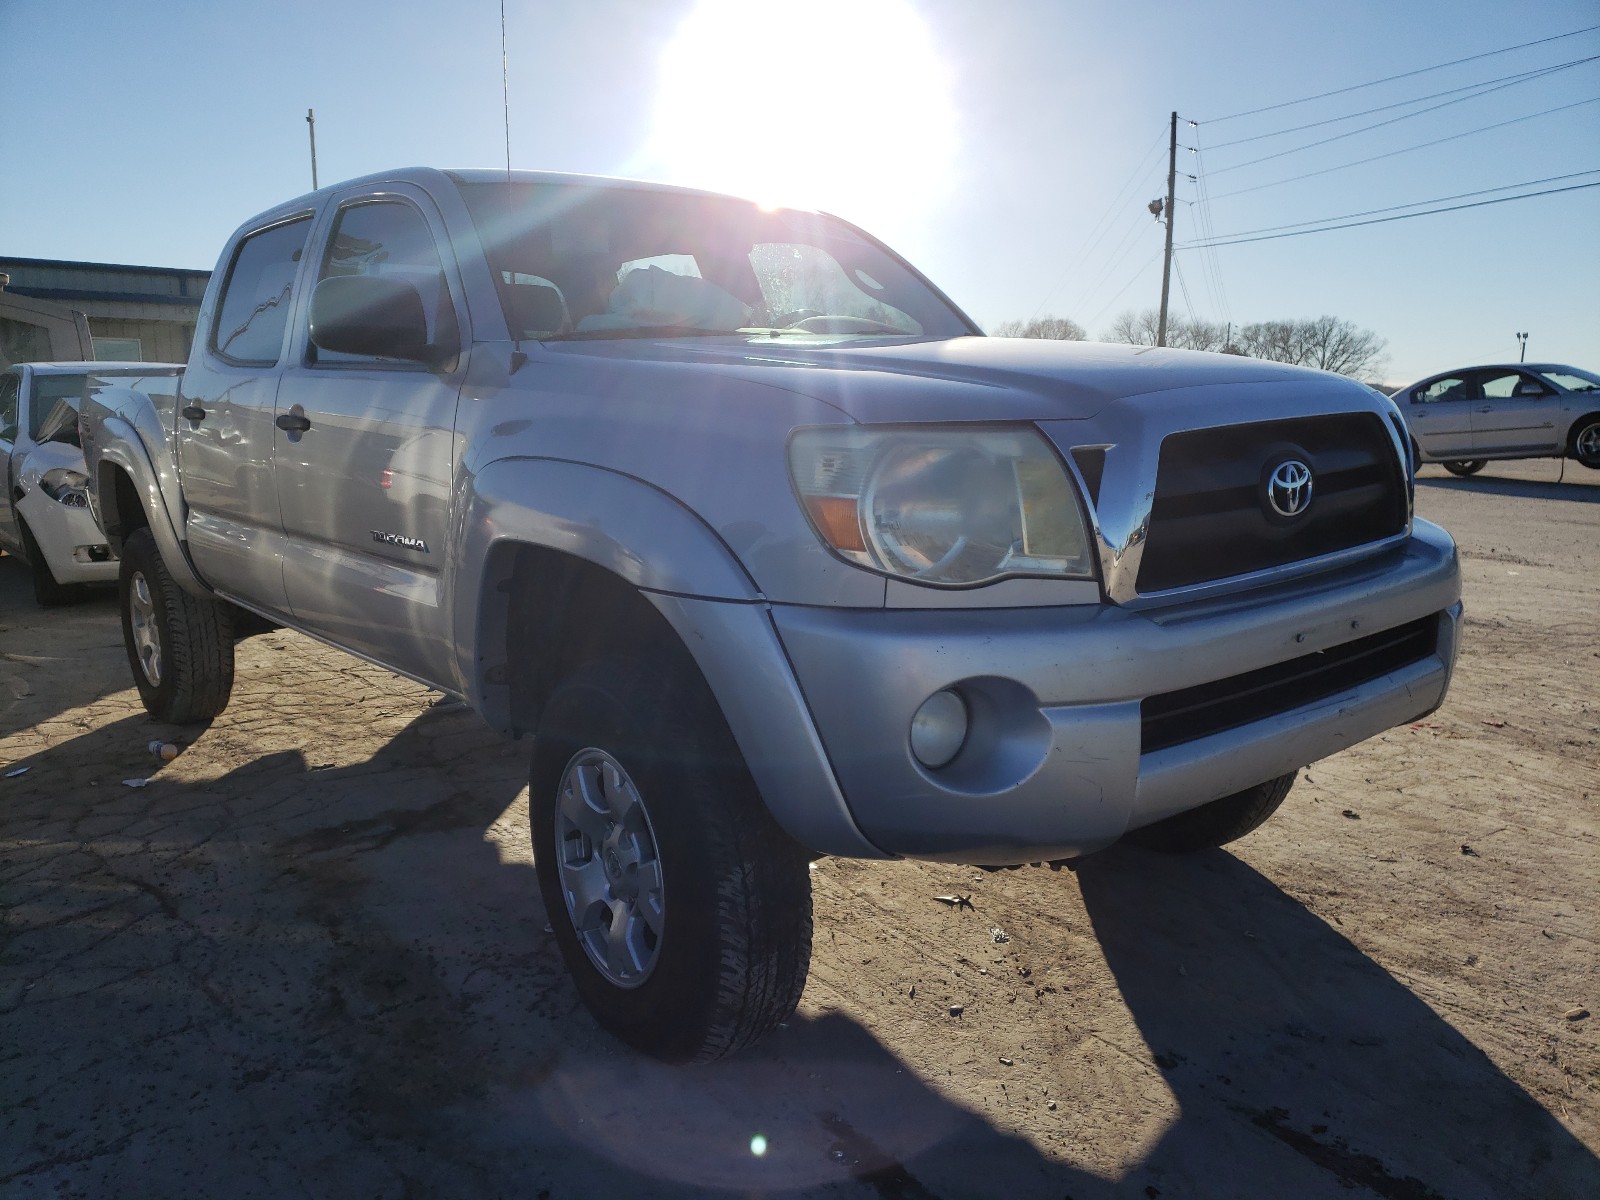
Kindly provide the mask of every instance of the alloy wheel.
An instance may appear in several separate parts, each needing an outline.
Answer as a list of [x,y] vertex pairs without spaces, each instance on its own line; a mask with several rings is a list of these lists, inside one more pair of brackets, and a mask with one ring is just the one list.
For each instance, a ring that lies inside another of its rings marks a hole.
[[569,918],[590,961],[609,982],[623,988],[636,988],[646,981],[659,960],[664,922],[664,889],[656,840],[641,794],[621,762],[601,749],[580,750],[568,763],[558,789],[555,818],[556,864]]
[[140,668],[151,687],[160,687],[162,680],[162,656],[158,628],[159,620],[147,577],[143,572],[134,572],[129,582],[129,619],[135,652]]

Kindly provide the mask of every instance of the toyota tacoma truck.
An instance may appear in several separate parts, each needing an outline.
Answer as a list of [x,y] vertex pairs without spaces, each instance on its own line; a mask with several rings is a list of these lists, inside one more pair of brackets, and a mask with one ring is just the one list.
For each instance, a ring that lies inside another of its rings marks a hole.
[[204,722],[228,703],[236,636],[265,617],[468,702],[492,727],[531,735],[530,828],[541,898],[580,995],[601,1026],[667,1061],[707,1060],[750,1044],[792,1013],[811,957],[810,858],[914,858],[991,867],[1071,859],[1123,840],[1182,853],[1239,839],[1280,806],[1299,768],[1440,705],[1453,667],[1460,614],[1457,552],[1445,531],[1414,517],[1406,430],[1389,400],[1341,376],[1238,358],[1140,347],[988,338],[914,267],[844,220],[668,186],[548,174],[407,169],[328,187],[253,217],[227,241],[203,302],[193,353],[174,396],[106,393],[82,414],[94,508],[120,560],[121,615],[134,679],[148,712],[164,722]]

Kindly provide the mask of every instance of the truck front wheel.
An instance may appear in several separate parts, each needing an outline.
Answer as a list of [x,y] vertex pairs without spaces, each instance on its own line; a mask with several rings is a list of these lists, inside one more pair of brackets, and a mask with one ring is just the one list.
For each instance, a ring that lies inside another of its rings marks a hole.
[[1123,840],[1148,849],[1170,853],[1189,853],[1217,847],[1241,838],[1266,821],[1284,801],[1298,773],[1290,773],[1127,833]]
[[182,724],[209,720],[222,712],[229,700],[234,672],[231,608],[220,602],[203,599],[186,592],[169,574],[149,528],[140,528],[128,537],[123,548],[119,578],[119,598],[125,643],[137,687],[146,710],[158,720]]
[[655,660],[608,658],[576,668],[552,693],[538,724],[530,774],[530,816],[536,871],[548,918],[581,997],[601,1027],[647,1055],[671,1062],[710,1061],[758,1041],[793,1012],[804,985],[810,958],[811,902],[807,855],[774,824],[705,684],[684,667]]

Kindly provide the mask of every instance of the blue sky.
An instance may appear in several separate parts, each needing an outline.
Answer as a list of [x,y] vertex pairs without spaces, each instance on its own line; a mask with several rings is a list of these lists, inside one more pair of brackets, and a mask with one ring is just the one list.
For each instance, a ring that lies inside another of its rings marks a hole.
[[[1298,3],[1245,0],[1127,5],[1051,0],[822,0],[792,6],[719,0],[506,0],[512,165],[521,168],[633,175],[821,206],[863,224],[921,267],[983,325],[1045,313],[1071,317],[1099,336],[1120,312],[1159,300],[1161,230],[1144,206],[1164,189],[1167,114],[1180,112],[1178,243],[1455,196],[1461,204],[1515,193],[1484,190],[1549,179],[1524,191],[1600,182],[1600,101],[1600,61],[1582,63],[1315,148],[1303,144],[1414,111],[1416,104],[1287,134],[1279,131],[1600,55],[1600,29],[1250,117],[1218,118],[1600,25],[1596,0]],[[281,0],[274,4],[1,0],[0,255],[211,268],[225,236],[249,215],[310,188],[305,109],[315,107],[322,183],[401,165],[493,166],[505,163],[499,0]],[[1179,253],[1173,312],[1236,322],[1335,313],[1387,338],[1392,382],[1473,362],[1516,358],[1515,331],[1529,331],[1529,357],[1600,368],[1600,187],[1353,229]]]

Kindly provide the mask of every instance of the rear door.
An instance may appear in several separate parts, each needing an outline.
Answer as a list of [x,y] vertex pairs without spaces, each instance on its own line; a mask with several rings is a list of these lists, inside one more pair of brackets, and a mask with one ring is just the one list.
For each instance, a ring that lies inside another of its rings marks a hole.
[[1406,396],[1405,415],[1408,427],[1424,454],[1434,459],[1446,459],[1469,456],[1472,448],[1472,410],[1474,386],[1468,372],[1463,372],[1428,381],[1414,388]]
[[184,497],[188,507],[186,533],[192,558],[202,578],[219,592],[275,612],[288,612],[283,580],[283,531],[273,476],[275,401],[297,279],[313,225],[308,211],[272,221],[241,238],[230,259],[224,285],[207,328],[197,330],[195,351],[182,381],[178,422],[178,451]]
[[1558,429],[1562,400],[1555,390],[1530,373],[1510,368],[1490,368],[1475,372],[1474,378],[1478,398],[1472,409],[1473,449],[1478,454],[1522,453],[1529,454],[1553,454],[1560,448],[1561,433]]
[[[285,584],[291,611],[298,623],[343,645],[431,683],[453,679],[449,613],[441,572],[447,556],[454,473],[456,404],[466,366],[466,352],[440,368],[318,349],[302,316],[277,400],[278,416],[296,428],[277,431],[276,484],[285,535]],[[466,325],[461,286],[437,210],[422,190],[397,183],[376,191],[353,192],[340,200],[316,248],[316,279],[370,273],[404,280],[416,286],[428,315],[430,341],[453,340]]]

